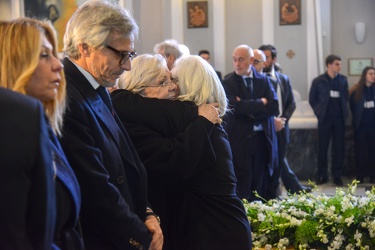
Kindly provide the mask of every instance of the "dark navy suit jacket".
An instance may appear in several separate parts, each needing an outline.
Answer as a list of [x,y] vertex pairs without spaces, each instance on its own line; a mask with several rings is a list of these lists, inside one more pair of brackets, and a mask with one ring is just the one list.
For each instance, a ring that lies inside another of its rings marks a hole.
[[56,209],[54,175],[52,164],[52,157],[50,144],[48,140],[48,131],[44,111],[40,102],[33,98],[0,87],[0,191],[0,249],[24,250],[33,249],[49,250],[53,248],[52,243],[55,231]]
[[[363,113],[365,108],[364,109],[364,104],[365,100],[362,94],[362,98],[357,102],[355,100],[355,96],[358,89],[357,90],[352,93],[351,93],[349,102],[351,111],[352,113],[352,125],[355,131],[356,130],[359,128],[361,120],[362,120]],[[371,88],[372,96],[372,100],[375,100],[375,86],[372,86]]]
[[[229,107],[233,111],[226,116],[224,126],[228,134],[230,143],[231,143],[233,154],[238,156],[236,162],[240,162],[239,167],[248,167],[246,154],[239,152],[247,152],[243,149],[248,147],[249,140],[253,132],[253,124],[258,123],[262,124],[267,140],[267,144],[268,166],[270,175],[273,175],[273,169],[278,165],[277,148],[277,142],[274,124],[274,116],[278,116],[278,103],[277,96],[268,78],[265,75],[259,74],[251,65],[253,73],[253,99],[251,99],[250,94],[244,83],[242,76],[238,75],[234,72],[230,74],[225,79],[223,83],[229,102]],[[268,99],[268,103],[264,105],[260,98],[264,98]],[[235,97],[239,97],[242,101],[237,101]]]
[[86,249],[134,249],[137,244],[145,249],[149,247],[152,238],[144,222],[146,214],[147,200],[147,179],[146,172],[137,154],[131,141],[117,116],[114,117],[91,84],[71,61],[65,57],[63,61],[67,84],[67,90],[69,103],[64,125],[62,143],[66,155],[76,175],[80,185],[82,194],[81,223]]
[[[324,121],[326,115],[327,107],[329,103],[330,97],[330,85],[327,78],[327,73],[326,73],[319,76],[313,80],[310,90],[309,97],[309,102],[313,110],[319,121]],[[347,117],[348,111],[347,102],[349,94],[348,93],[348,85],[347,78],[339,73],[336,77],[338,77],[339,85],[340,101],[341,105],[342,115],[345,121]]]

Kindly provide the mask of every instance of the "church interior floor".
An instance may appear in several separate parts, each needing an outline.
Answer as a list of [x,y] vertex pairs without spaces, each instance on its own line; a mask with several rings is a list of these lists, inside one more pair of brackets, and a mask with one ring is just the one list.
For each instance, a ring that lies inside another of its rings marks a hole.
[[[313,190],[312,193],[316,194],[321,193],[323,193],[329,196],[335,194],[337,186],[334,184],[332,180],[330,180],[326,183],[321,185],[317,185],[317,190]],[[364,183],[359,183],[357,186],[357,190],[356,194],[360,196],[365,194],[366,190],[371,190],[374,185],[375,187],[375,183],[369,183],[369,179],[365,179]],[[353,178],[351,177],[342,177],[343,185],[341,188],[347,188],[348,184],[352,184]],[[281,197],[285,196],[288,194],[287,193],[284,186],[283,185]],[[304,185],[309,185],[309,181],[302,181],[300,182]]]

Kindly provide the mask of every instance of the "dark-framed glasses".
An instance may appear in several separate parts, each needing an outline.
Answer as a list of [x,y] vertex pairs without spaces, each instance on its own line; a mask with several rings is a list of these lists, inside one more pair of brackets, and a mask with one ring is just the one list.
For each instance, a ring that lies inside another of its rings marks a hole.
[[114,48],[109,45],[105,45],[105,47],[115,53],[121,57],[119,63],[119,65],[122,65],[126,63],[128,59],[132,60],[131,59],[137,56],[137,55],[136,51],[127,52],[123,52],[119,51],[118,50]]

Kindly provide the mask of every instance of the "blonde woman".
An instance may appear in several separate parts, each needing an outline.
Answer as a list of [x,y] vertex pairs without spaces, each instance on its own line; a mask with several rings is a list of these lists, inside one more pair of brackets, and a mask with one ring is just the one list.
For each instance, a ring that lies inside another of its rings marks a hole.
[[[51,147],[51,151],[46,153],[52,154],[53,162],[49,167],[54,169],[55,173],[56,201],[56,208],[57,214],[54,232],[54,244],[63,249],[82,249],[82,244],[80,235],[76,230],[80,205],[80,192],[78,184],[74,174],[57,139],[61,132],[63,121],[63,115],[65,107],[65,79],[62,69],[64,68],[58,58],[56,36],[55,31],[51,23],[27,18],[21,18],[10,21],[1,21],[0,26],[1,33],[0,48],[1,67],[0,74],[0,86],[7,88],[12,90],[35,98],[43,103],[45,113],[49,123],[49,142]],[[41,192],[47,192],[44,190],[38,190]],[[26,215],[20,214],[20,218]],[[27,188],[23,192],[28,192]],[[33,185],[30,185],[31,190]]]
[[[132,70],[119,77],[121,89],[112,92],[112,100],[116,111],[130,135],[149,176],[149,199],[156,213],[160,215],[165,238],[164,249],[251,249],[251,238],[250,227],[241,201],[236,194],[236,179],[233,168],[232,155],[226,133],[221,125],[221,117],[227,112],[227,103],[225,93],[220,81],[211,65],[199,56],[188,56],[179,59],[172,71],[172,80],[167,77],[165,62],[153,63],[160,60],[157,56],[145,55],[133,59]],[[178,86],[179,96],[171,98],[169,91]],[[150,94],[163,92],[164,96]]]

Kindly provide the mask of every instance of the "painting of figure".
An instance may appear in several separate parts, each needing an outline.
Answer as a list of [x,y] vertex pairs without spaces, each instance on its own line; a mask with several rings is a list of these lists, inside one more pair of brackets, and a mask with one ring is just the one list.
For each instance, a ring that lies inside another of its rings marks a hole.
[[55,22],[60,16],[61,10],[61,1],[63,0],[26,0],[24,1],[25,11],[25,15],[28,17],[36,17],[40,19],[47,19],[51,21],[51,22]]
[[188,28],[195,28],[208,27],[208,22],[207,1],[198,1],[196,2],[187,2],[187,7],[188,11],[187,16],[188,14]]
[[68,21],[73,13],[77,8],[81,4],[87,0],[24,0],[25,16],[40,19],[46,19],[50,20],[53,24],[57,31],[58,42],[59,48],[58,46],[59,52],[62,52],[63,42],[63,36],[65,32],[65,28]]
[[301,24],[301,1],[299,0],[280,0],[279,2],[280,16],[280,25],[294,25]]

